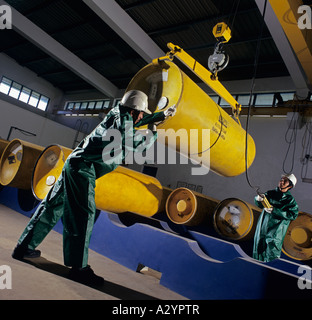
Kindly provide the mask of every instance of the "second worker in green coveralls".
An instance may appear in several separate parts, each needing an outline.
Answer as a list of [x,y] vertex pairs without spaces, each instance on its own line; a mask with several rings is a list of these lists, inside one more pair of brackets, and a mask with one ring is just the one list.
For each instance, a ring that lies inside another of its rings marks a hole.
[[[17,245],[12,255],[15,259],[32,258],[40,256],[40,251],[36,249],[62,216],[63,222],[63,244],[64,264],[72,267],[69,275],[71,279],[84,283],[99,284],[104,283],[104,279],[94,274],[93,270],[88,265],[88,249],[96,212],[95,197],[95,183],[96,179],[114,170],[125,158],[130,151],[135,151],[138,145],[145,143],[146,148],[150,147],[156,139],[158,133],[154,132],[149,142],[144,140],[127,142],[128,137],[133,138],[134,132],[133,128],[162,121],[168,116],[173,116],[175,108],[170,108],[165,111],[152,114],[148,109],[148,99],[146,94],[137,90],[132,90],[125,93],[119,106],[112,109],[98,126],[77,146],[66,160],[61,174],[54,186],[40,204],[18,241]],[[118,130],[122,138],[119,147],[113,151],[119,153],[118,160],[104,162],[105,156],[104,151],[110,142],[107,138],[110,130]]]
[[[268,262],[280,257],[283,243],[288,227],[291,221],[296,219],[298,215],[298,206],[294,198],[289,191],[296,185],[297,178],[292,174],[282,176],[276,189],[267,191],[263,196],[257,195],[255,198],[255,202],[257,206],[263,209],[258,221],[254,237],[253,258],[261,261]],[[273,208],[263,208],[262,202],[265,196]]]

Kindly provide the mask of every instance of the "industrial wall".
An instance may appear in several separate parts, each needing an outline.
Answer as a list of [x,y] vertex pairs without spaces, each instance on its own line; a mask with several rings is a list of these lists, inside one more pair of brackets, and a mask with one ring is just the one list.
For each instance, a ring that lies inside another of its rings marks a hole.
[[57,143],[67,147],[71,147],[75,139],[76,131],[40,115],[24,109],[6,101],[0,99],[1,116],[0,119],[0,137],[3,139],[7,139],[11,127],[15,127],[27,131],[36,135],[37,136],[26,135],[15,129],[12,130],[9,140],[16,138],[28,141],[45,147],[51,144]]
[[2,53],[0,53],[0,80],[4,76],[23,85],[24,85],[33,90],[35,90],[44,95],[50,98],[49,108],[47,111],[51,112],[54,107],[58,105],[63,97],[63,92],[55,87],[51,84],[43,79],[39,77],[33,72],[17,63],[13,59]]

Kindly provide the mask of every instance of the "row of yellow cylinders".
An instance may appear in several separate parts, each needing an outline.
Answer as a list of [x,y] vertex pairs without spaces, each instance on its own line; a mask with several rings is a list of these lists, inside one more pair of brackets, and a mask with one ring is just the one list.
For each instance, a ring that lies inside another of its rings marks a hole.
[[[177,224],[183,224],[191,226],[200,224],[214,212],[214,224],[217,231],[223,236],[234,240],[246,238],[253,226],[253,213],[249,205],[237,199],[231,199],[231,204],[219,201],[184,188],[173,190],[163,187],[156,178],[119,166],[112,172],[96,180],[95,197],[97,209],[116,213],[131,212],[147,216],[152,216],[159,212],[166,211],[170,220]],[[61,174],[64,164],[72,149],[57,145],[52,145],[46,148],[16,139],[7,144],[0,160],[0,183],[23,189],[31,188],[34,195],[38,200],[42,200],[47,194]],[[218,209],[225,207],[232,208],[236,207],[241,220],[235,221],[228,218],[228,214]],[[227,221],[226,226],[223,221]]]
[[[19,139],[15,139],[10,142],[3,140],[3,148],[0,160],[0,185],[15,187],[19,189],[32,189],[34,195],[37,199],[42,200],[59,177],[66,159],[72,151],[71,149],[57,145],[53,145],[46,148]],[[152,216],[158,212],[164,210],[165,204],[165,196],[170,191],[163,187],[156,178],[119,166],[116,170],[96,180],[95,198],[96,204],[98,209],[109,211],[117,213],[128,211],[148,216]]]
[[[159,212],[166,211],[167,215],[173,223],[191,226],[196,226],[200,224],[212,224],[221,237],[230,240],[241,240],[252,239],[258,217],[260,213],[259,209],[254,206],[239,199],[231,198],[221,201],[190,190],[186,188],[171,190],[162,186],[157,179],[123,167],[119,167],[114,171],[97,180],[95,196],[97,208],[101,210],[119,213],[128,211],[147,216],[151,216]],[[44,148],[16,139],[9,143],[7,141],[0,160],[0,184],[8,185],[26,189],[31,187],[36,198],[40,200],[44,198],[61,173],[65,161],[72,150],[58,145],[54,145]],[[291,223],[286,235],[283,248],[284,253],[292,258],[300,260],[310,260],[312,256],[312,246],[311,242],[312,232],[312,219],[311,215],[301,212],[298,218]],[[39,153],[39,157],[34,157],[34,153]],[[28,176],[31,171],[33,176]]]

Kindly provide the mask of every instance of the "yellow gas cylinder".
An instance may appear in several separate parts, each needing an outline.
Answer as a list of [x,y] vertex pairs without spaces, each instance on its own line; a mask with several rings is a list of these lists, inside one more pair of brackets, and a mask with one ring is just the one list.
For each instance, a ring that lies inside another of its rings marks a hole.
[[[245,145],[246,131],[229,115],[217,104],[192,80],[174,63],[170,61],[159,61],[158,63],[154,62],[146,66],[135,75],[127,87],[127,91],[135,89],[143,91],[148,95],[149,109],[153,112],[163,111],[173,106],[177,108],[174,116],[168,118],[157,126],[158,136],[158,140],[165,141],[166,145],[174,149],[192,159],[222,176],[235,176],[245,172]],[[255,156],[255,145],[252,137],[248,135],[248,159],[247,168],[251,165]],[[170,135],[175,135],[179,129],[184,129],[188,132],[187,139],[170,139]],[[195,152],[190,151],[190,146],[194,147],[194,145],[198,146]],[[196,136],[190,131],[197,128],[198,132]],[[206,141],[211,139],[207,147],[203,141]],[[210,157],[205,155],[210,151]],[[207,133],[204,129],[210,129]]]
[[187,188],[182,187],[178,188],[171,192],[167,199],[166,204],[166,213],[169,219],[173,222],[177,224],[181,224],[190,226],[194,226],[198,225],[204,221],[208,217],[212,215],[219,201],[215,199],[201,194],[197,192],[191,190]]
[[14,139],[8,144],[2,154],[0,161],[0,184],[5,186],[9,186],[18,188],[23,189],[31,189],[31,179],[34,166],[38,157],[44,148],[45,147],[40,146],[18,139]]
[[[151,216],[157,213],[165,210],[165,201],[171,190],[163,187],[157,179],[139,172],[120,166],[113,171],[96,180],[95,195],[95,200],[97,209],[108,211],[115,213],[131,212],[147,216]],[[34,168],[32,183],[32,189],[34,194],[37,199],[42,200],[46,195],[60,175],[66,159],[72,150],[58,145],[53,145],[46,148],[41,154]]]
[[298,218],[291,222],[289,226],[286,234],[284,240],[282,250],[285,254],[293,259],[298,260],[312,260],[312,215],[304,212],[299,212]]
[[32,183],[31,181],[33,195],[39,200],[43,199],[54,184],[60,175],[66,159],[73,150],[59,145],[50,145],[41,153],[37,160],[32,176]]
[[256,207],[241,200],[236,198],[228,198],[221,201],[215,209],[213,216],[213,222],[215,230],[224,238],[230,240],[243,240],[249,239],[253,237],[258,219],[261,211]]
[[169,193],[169,189],[164,188],[157,179],[148,175],[120,166],[113,171],[96,180],[95,195],[95,200],[97,208],[105,211],[109,211],[114,213],[131,212],[146,216],[152,216],[159,212],[164,211],[166,198]]

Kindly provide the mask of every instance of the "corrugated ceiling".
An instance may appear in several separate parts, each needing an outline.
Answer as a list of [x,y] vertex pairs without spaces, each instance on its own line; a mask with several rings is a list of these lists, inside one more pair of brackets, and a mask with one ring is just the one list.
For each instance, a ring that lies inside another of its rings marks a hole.
[[[213,52],[215,40],[212,34],[212,27],[221,20],[232,26],[232,40],[223,47],[230,56],[230,62],[227,68],[218,74],[220,81],[252,78],[254,68],[254,59],[262,18],[257,6],[253,0],[242,0],[238,1],[226,0],[149,0],[145,1],[137,0],[117,0],[117,2],[129,15],[151,38],[164,52],[168,51],[166,44],[171,42],[180,46],[205,66],[209,55]],[[22,0],[7,0],[8,3],[101,74],[121,89],[125,88],[135,73],[147,63],[110,28],[81,0],[34,0],[30,1]],[[65,92],[78,90],[91,89],[90,85],[18,34],[13,30],[1,30],[0,35],[0,51],[10,56],[23,66],[27,67]],[[257,77],[271,77],[288,75],[288,72],[266,26],[263,33]]]

